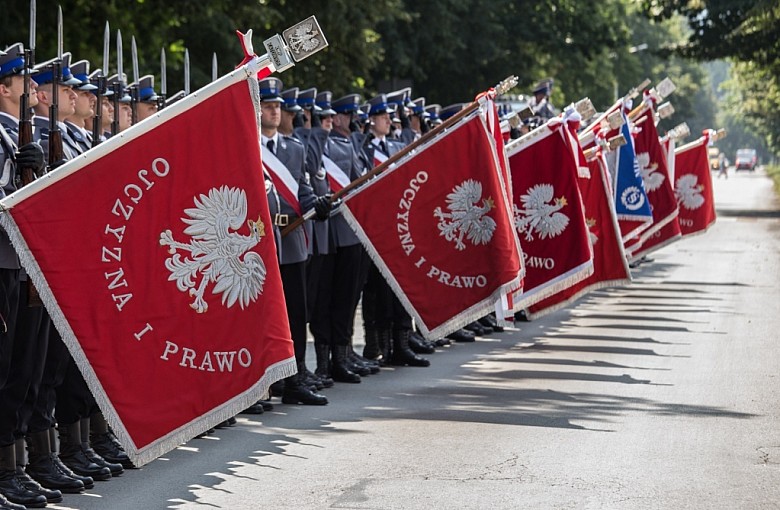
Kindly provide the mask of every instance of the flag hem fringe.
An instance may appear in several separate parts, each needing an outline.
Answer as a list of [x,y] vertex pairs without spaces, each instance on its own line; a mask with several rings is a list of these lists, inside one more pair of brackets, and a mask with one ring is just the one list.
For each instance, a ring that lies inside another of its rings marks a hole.
[[593,261],[592,257],[586,262],[578,265],[561,275],[535,288],[529,290],[525,290],[514,305],[513,311],[518,311],[526,308],[570,287],[591,276],[594,272]]

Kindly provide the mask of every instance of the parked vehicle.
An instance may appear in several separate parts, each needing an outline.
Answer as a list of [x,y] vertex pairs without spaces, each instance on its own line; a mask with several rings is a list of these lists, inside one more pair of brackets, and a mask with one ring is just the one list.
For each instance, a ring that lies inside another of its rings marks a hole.
[[714,171],[720,169],[720,150],[716,147],[708,147],[708,157],[709,161],[710,169]]
[[758,163],[757,158],[757,154],[755,149],[739,149],[736,154],[735,165],[737,171],[742,170],[747,170],[754,171]]

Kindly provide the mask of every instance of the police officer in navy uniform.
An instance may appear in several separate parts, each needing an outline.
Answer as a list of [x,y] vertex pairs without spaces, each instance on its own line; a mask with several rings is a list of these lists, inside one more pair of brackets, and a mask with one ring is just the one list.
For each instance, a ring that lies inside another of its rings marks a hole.
[[[352,341],[354,317],[367,270],[367,260],[359,241],[340,213],[337,211],[331,215],[330,228],[333,250],[324,258],[310,327],[314,337],[319,372],[328,372],[336,382],[360,383],[362,377],[379,371],[379,365],[356,354],[352,348]],[[330,103],[330,97],[319,103],[325,114],[331,114],[330,129],[315,130],[314,138],[324,174],[328,167],[336,168],[348,181],[353,181],[364,175],[368,167],[366,158],[359,158],[360,152],[351,141],[354,119],[360,105],[360,95],[350,94]]]
[[[102,86],[101,100],[99,105],[96,105],[96,109],[101,108],[101,125],[98,130],[101,142],[106,140],[111,134],[111,126],[113,121],[114,111],[114,107],[111,98],[113,95],[113,91],[107,87],[106,82],[103,78],[102,69],[98,69],[89,74],[90,81],[96,88],[92,93],[97,96],[97,90],[97,86]],[[92,128],[92,121],[91,119],[85,127],[91,132]]]
[[[20,413],[20,432],[30,439],[30,464],[27,472],[46,487],[57,488],[65,492],[78,492],[94,485],[94,479],[105,480],[111,478],[112,472],[121,473],[122,465],[108,463],[91,449],[88,440],[88,416],[96,407],[95,401],[50,318],[43,308],[27,307],[19,317],[19,327],[25,326],[30,340],[41,342],[45,360],[30,387],[26,401]],[[89,149],[76,143],[67,133],[67,125],[62,121],[76,114],[77,95],[73,87],[87,85],[72,75],[69,66],[69,54],[64,54],[60,72],[58,91],[59,104],[58,118],[63,140],[63,160],[51,162],[56,166]],[[36,115],[33,120],[39,128],[41,142],[47,151],[49,130],[48,106],[52,104],[54,69],[53,60],[37,66],[38,96],[39,102],[35,109]],[[55,425],[59,434],[59,455],[53,455],[57,443]]]
[[[18,410],[25,398],[28,382],[34,369],[36,346],[29,343],[17,333],[17,315],[20,304],[20,266],[18,257],[5,231],[0,228],[0,509],[24,509],[26,505],[43,506],[48,501],[62,501],[62,495],[57,491],[47,491],[36,484],[24,473],[25,451],[23,437],[20,441],[16,433],[18,426]],[[29,168],[39,175],[44,171],[44,152],[38,143],[30,143],[18,148],[19,117],[21,110],[20,102],[24,92],[24,75],[29,72],[23,56],[23,45],[18,43],[0,52],[0,172],[0,196],[11,194],[17,189],[17,176],[22,167]],[[31,80],[28,98],[31,107],[37,103],[36,83]]]
[[[414,353],[408,345],[412,330],[412,320],[374,264],[371,264],[363,296],[363,312],[367,343],[375,338],[384,361],[394,365],[429,366],[430,362]],[[403,149],[404,143],[388,138],[392,123],[390,115],[394,110],[383,93],[369,100],[369,131],[363,146],[370,161],[377,161],[376,152],[389,157]]]
[[[306,324],[307,320],[306,297],[306,275],[305,268],[308,257],[307,238],[301,225],[282,238],[280,269],[298,370],[298,375],[286,378],[282,398],[283,403],[311,405],[324,405],[328,403],[326,397],[311,390],[305,382]],[[281,122],[282,82],[278,78],[270,77],[259,81],[261,105],[261,142],[264,154],[271,153],[283,164],[298,186],[297,196],[301,212],[315,208],[318,218],[325,219],[330,211],[330,203],[327,197],[317,197],[310,186],[308,174],[305,169],[305,148],[298,139],[279,133],[278,128]],[[299,217],[296,208],[286,200],[280,191],[279,196],[279,212],[273,217],[275,225],[282,229]]]
[[[281,106],[281,114],[282,120],[278,131],[283,134],[295,136],[305,146],[305,169],[310,184],[317,197],[329,196],[331,192],[330,187],[320,163],[320,158],[314,133],[323,131],[322,123],[329,124],[329,111],[325,119],[321,116],[324,111],[318,103],[326,100],[326,93],[320,93],[313,89],[308,89],[315,98],[315,106],[310,109],[315,113],[310,118],[309,127],[307,127],[302,113],[303,109],[298,103],[299,88],[295,87],[281,92],[284,102]],[[318,283],[322,270],[323,261],[332,249],[329,232],[329,218],[321,221],[308,221],[303,225],[307,235],[309,259],[306,265],[307,299],[307,316],[310,320],[314,310],[314,300]],[[311,372],[305,365],[303,376],[307,385],[313,386],[318,390],[333,386],[334,382],[325,372]]]
[[138,123],[139,122],[153,115],[158,112],[159,97],[154,88],[154,75],[145,75],[139,79],[138,90],[139,88],[138,101],[136,107]]
[[410,144],[417,138],[416,134],[411,128],[411,123],[409,117],[409,110],[415,106],[411,99],[411,88],[408,87],[403,89],[393,92],[387,94],[387,101],[394,106],[395,113],[395,117],[400,125],[400,129],[397,138],[406,145]]
[[545,122],[559,114],[550,101],[550,95],[552,91],[553,81],[550,77],[537,83],[534,87],[532,92],[534,96],[530,101],[529,106],[534,112],[534,116],[539,118],[541,123]]
[[89,75],[89,62],[86,60],[82,60],[73,64],[70,68],[71,73],[75,79],[80,81],[80,84],[72,86],[77,96],[75,111],[73,115],[66,118],[64,120],[68,135],[78,149],[78,153],[82,153],[88,150],[92,147],[91,136],[91,125],[87,129],[86,122],[94,117],[96,105],[96,98],[93,92],[98,88],[90,82]]

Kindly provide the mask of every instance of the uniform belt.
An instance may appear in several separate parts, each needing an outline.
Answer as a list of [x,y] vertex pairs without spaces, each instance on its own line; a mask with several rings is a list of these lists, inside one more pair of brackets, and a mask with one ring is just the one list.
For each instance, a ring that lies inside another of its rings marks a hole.
[[273,216],[274,225],[281,227],[285,227],[293,221],[298,218],[298,215],[292,214],[282,214],[278,213]]

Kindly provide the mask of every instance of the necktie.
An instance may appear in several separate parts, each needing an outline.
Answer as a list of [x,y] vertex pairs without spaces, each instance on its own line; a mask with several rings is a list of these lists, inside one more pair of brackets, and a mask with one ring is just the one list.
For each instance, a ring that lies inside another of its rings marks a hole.
[[268,149],[271,153],[275,154],[274,145],[274,141],[275,140],[272,139],[268,140],[267,144],[266,144]]
[[386,155],[388,155],[386,144],[384,140],[383,140],[379,142],[379,145],[382,152]]

